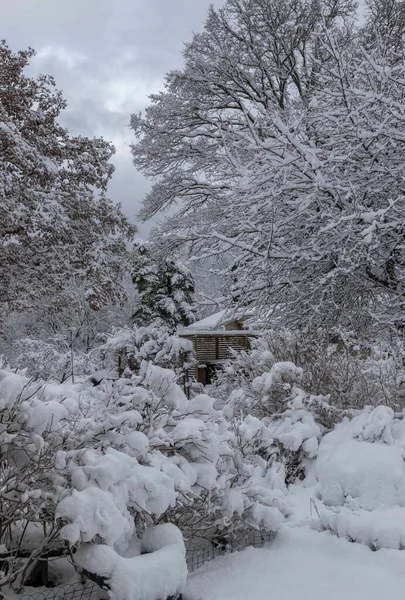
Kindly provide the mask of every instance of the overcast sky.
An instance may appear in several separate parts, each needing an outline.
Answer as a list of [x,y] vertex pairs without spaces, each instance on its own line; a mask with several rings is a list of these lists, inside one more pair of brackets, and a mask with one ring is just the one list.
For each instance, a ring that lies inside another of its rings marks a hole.
[[[68,102],[68,108],[63,116],[63,122],[73,134],[104,137],[114,142],[117,152],[114,160],[116,170],[109,192],[111,198],[122,203],[126,212],[134,222],[141,201],[149,185],[132,165],[129,147],[132,137],[128,127],[129,115],[144,108],[148,102],[148,95],[162,88],[163,74],[169,70],[181,67],[183,43],[190,40],[193,31],[201,31],[209,5],[222,6],[222,0],[0,0],[0,37],[5,39],[14,51],[32,46],[38,53],[33,65],[34,71],[53,75]],[[146,233],[148,227],[143,226],[140,233]]]

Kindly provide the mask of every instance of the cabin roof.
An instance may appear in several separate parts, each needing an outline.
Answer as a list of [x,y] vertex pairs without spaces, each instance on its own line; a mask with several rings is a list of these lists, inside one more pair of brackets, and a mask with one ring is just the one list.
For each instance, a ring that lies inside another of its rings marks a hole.
[[[188,327],[183,329],[180,333],[182,335],[211,334],[215,332],[222,334],[226,332],[220,327],[224,327],[227,324],[236,321],[242,322],[244,321],[253,314],[252,311],[238,311],[234,312],[224,309],[194,323]],[[237,332],[241,335],[241,330]]]
[[224,319],[227,310],[222,310],[197,321],[185,329],[188,330],[210,330],[217,329]]

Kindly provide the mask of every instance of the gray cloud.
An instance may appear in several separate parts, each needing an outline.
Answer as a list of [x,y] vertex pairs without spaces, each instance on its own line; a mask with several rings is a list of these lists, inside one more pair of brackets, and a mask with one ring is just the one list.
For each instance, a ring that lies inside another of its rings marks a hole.
[[[69,105],[61,119],[73,134],[105,137],[116,145],[117,153],[114,159],[116,170],[109,192],[113,200],[121,202],[127,214],[134,220],[142,199],[150,185],[133,167],[129,150],[131,133],[128,127],[129,115],[144,108],[148,103],[148,95],[161,89],[165,72],[181,67],[183,43],[191,39],[192,32],[201,30],[210,4],[221,6],[224,0],[78,0],[0,0],[1,28],[0,36],[6,39],[14,50],[32,46],[38,53],[31,67],[31,73],[49,73],[55,77],[58,88],[62,89]],[[141,233],[147,233],[149,226],[141,226]]]

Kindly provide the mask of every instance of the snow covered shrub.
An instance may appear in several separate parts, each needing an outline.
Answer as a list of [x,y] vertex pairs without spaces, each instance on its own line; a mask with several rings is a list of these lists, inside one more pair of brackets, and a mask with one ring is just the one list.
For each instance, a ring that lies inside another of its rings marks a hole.
[[123,374],[127,368],[128,374],[134,373],[138,374],[143,361],[151,361],[155,365],[174,370],[178,376],[178,378],[187,394],[189,390],[189,370],[195,363],[193,356],[193,347],[190,341],[171,334],[164,326],[152,326],[145,327],[129,327],[117,329],[109,335],[106,342],[98,350],[105,366],[117,369],[119,375]]
[[[404,361],[405,353],[401,342],[360,345],[348,335],[338,334],[333,335],[321,330],[310,336],[285,330],[264,332],[262,337],[252,341],[252,351],[238,353],[214,384],[213,394],[222,399],[228,398],[231,391],[242,388],[245,393],[244,403],[250,405],[256,401],[252,385],[253,380],[270,370],[275,362],[292,363],[302,369],[300,377],[300,385],[311,394],[329,396],[330,406],[346,410],[362,408],[369,405],[385,404],[399,410],[405,405],[405,378]],[[277,400],[274,389],[271,396],[277,411]]]
[[272,354],[261,348],[248,353],[244,352],[237,354],[233,363],[225,366],[224,373],[218,377],[211,390],[214,395],[220,397],[226,404],[226,411],[231,414],[240,411],[244,414],[250,413],[261,418],[282,410],[294,384],[299,382],[302,378],[303,371],[290,362],[276,362]]
[[[204,502],[208,496],[215,497],[219,488],[217,468],[222,456],[230,455],[228,426],[221,412],[213,410],[213,399],[201,394],[189,401],[176,382],[178,376],[172,371],[144,361],[138,375],[118,380],[112,390],[111,400],[106,414],[114,413],[113,423],[122,423],[120,431],[110,432],[103,443],[108,444],[113,441],[128,454],[135,456],[142,464],[157,470],[170,479],[172,494],[164,509],[157,516],[176,523],[188,535],[193,531],[197,504],[201,507],[197,518],[203,530],[206,526],[204,519],[212,522],[212,504]],[[150,520],[150,516],[145,514],[137,521],[140,527],[142,519]],[[164,503],[164,495],[161,489],[159,495],[160,501]],[[127,412],[130,416],[127,425],[124,417]],[[136,432],[132,425],[136,418]],[[138,510],[143,504],[138,499]]]
[[385,406],[380,406],[374,409],[368,407],[359,413],[351,420],[347,419],[337,425],[333,431],[325,435],[321,441],[315,466],[315,474],[318,481],[318,496],[325,505],[325,509],[321,510],[319,520],[314,524],[317,528],[328,529],[341,536],[367,544],[374,549],[385,547],[398,549],[405,547],[405,462],[405,425],[402,414],[395,416],[393,410]]
[[286,484],[292,483],[297,479],[304,479],[306,471],[306,463],[317,456],[318,444],[325,430],[317,420],[317,408],[321,406],[327,409],[328,405],[324,398],[308,396],[302,389],[292,387],[290,398],[286,400],[284,410],[264,417],[260,421],[250,415],[245,418],[241,426],[249,430],[249,424],[256,421],[256,426],[260,424],[262,434],[249,432],[255,444],[265,434],[266,445],[262,443],[256,449],[256,453],[265,458],[268,464],[276,463],[283,466],[284,479]]
[[132,371],[139,371],[140,365],[142,361],[153,361],[154,364],[167,368],[174,368],[182,365],[185,358],[189,358],[192,351],[192,345],[190,341],[171,334],[163,327],[152,326],[148,327],[127,327],[114,330],[108,337],[106,342],[100,349],[105,352],[121,352],[125,354],[128,364]]
[[199,509],[199,519],[212,524],[215,507],[205,502],[208,495],[220,498],[224,486],[218,465],[231,455],[228,426],[222,414],[213,408],[213,400],[206,396],[198,396],[190,402],[176,382],[176,373],[144,361],[139,374],[116,381],[104,381],[95,388],[90,383],[68,384],[33,384],[23,375],[2,371],[0,375],[0,433],[2,470],[0,476],[1,502],[1,534],[2,561],[0,586],[12,585],[19,590],[40,558],[54,554],[75,553],[82,544],[102,544],[123,555],[147,525],[154,522],[176,520],[190,533]]
[[[14,355],[12,364],[25,369],[27,374],[33,378],[42,380],[53,379],[62,383],[71,377],[72,373],[71,352],[70,348],[65,336],[55,336],[55,338],[48,342],[38,339],[34,339],[26,338],[18,340],[14,345]],[[75,348],[73,355],[73,368],[74,374],[79,376],[88,375],[97,370],[97,362],[91,353],[85,353]]]
[[269,332],[265,337],[269,350],[277,360],[289,360],[303,368],[302,386],[313,393],[329,395],[331,404],[342,409],[361,409],[369,405],[386,404],[394,408],[403,408],[405,399],[405,386],[400,387],[404,372],[404,358],[405,354],[402,343],[398,340],[382,341],[378,343],[359,341],[352,333],[330,332],[319,330],[311,335],[295,333],[286,330]]
[[130,554],[122,557],[109,546],[101,545],[83,545],[76,554],[75,563],[81,570],[105,588],[109,589],[112,596],[115,600],[160,600],[164,598],[177,596],[182,593],[185,587],[187,572],[187,567],[185,557],[185,545],[180,531],[172,524],[163,524],[148,528],[145,532],[140,543],[132,547]]
[[[233,364],[229,364],[225,369],[223,380],[219,377],[211,390],[213,394],[219,392],[224,408],[224,413],[233,423],[242,447],[263,458],[270,464],[276,462],[282,465],[286,485],[299,478],[304,478],[308,460],[315,458],[319,441],[324,433],[333,427],[341,417],[340,412],[329,404],[329,398],[324,396],[315,396],[307,393],[299,387],[304,377],[303,370],[291,362],[275,362],[272,354],[266,348],[266,340],[257,341],[256,346],[251,353],[240,353]],[[249,432],[250,440],[248,445],[245,432]],[[226,391],[230,394],[226,400]]]
[[57,478],[55,467],[55,458],[59,449],[63,448],[71,424],[78,409],[76,400],[64,394],[60,386],[45,386],[40,383],[33,383],[21,374],[2,370],[0,374],[0,500],[0,588],[13,582],[17,589],[28,579],[40,556],[52,554],[57,546],[59,526],[55,520],[55,508],[59,495],[55,485]]

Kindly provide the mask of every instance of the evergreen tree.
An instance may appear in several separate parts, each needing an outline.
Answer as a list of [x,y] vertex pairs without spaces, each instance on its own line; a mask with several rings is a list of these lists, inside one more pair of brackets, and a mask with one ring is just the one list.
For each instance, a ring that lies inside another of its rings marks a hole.
[[134,248],[134,259],[135,265],[132,275],[132,279],[137,289],[139,296],[139,301],[133,316],[133,322],[138,325],[147,325],[158,320],[162,322],[173,332],[179,325],[187,326],[194,321],[193,303],[194,285],[194,280],[190,271],[178,261],[168,257],[162,258],[153,256],[147,243],[138,240]]

